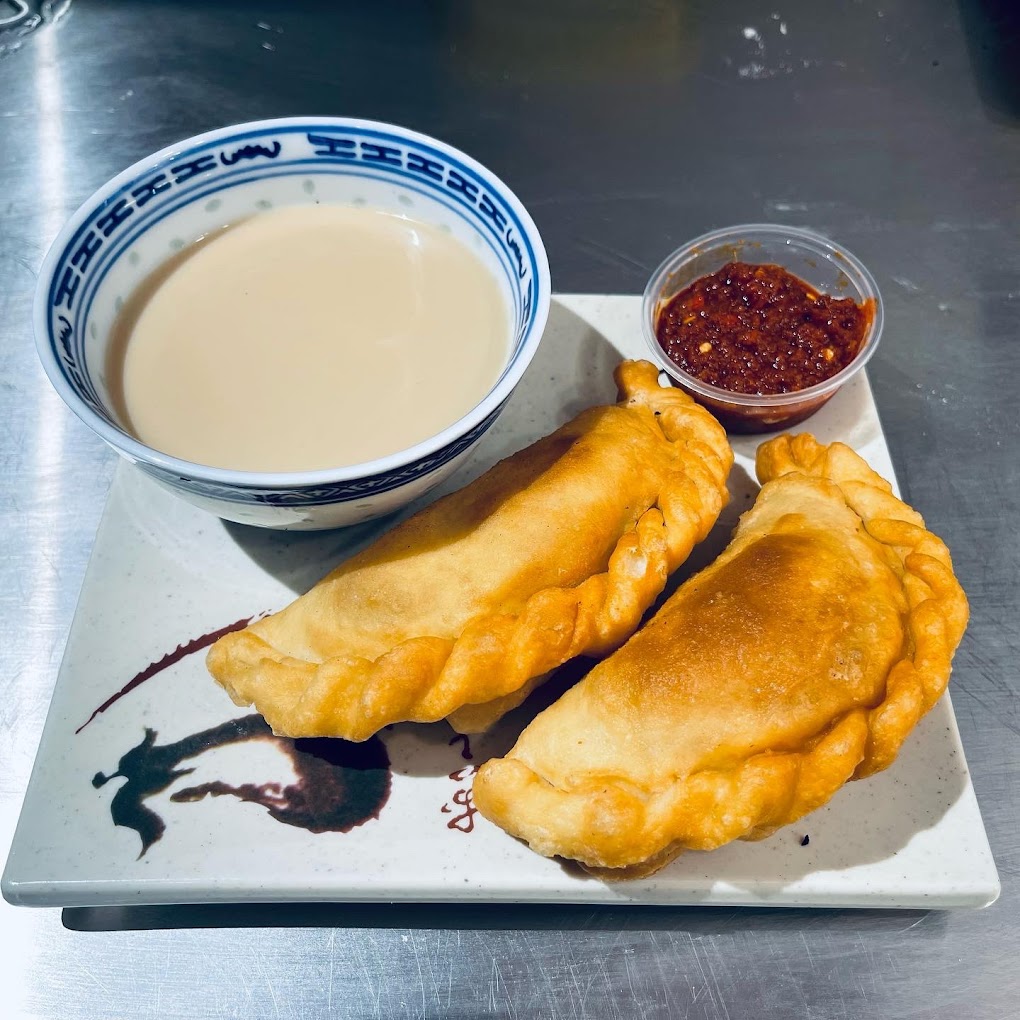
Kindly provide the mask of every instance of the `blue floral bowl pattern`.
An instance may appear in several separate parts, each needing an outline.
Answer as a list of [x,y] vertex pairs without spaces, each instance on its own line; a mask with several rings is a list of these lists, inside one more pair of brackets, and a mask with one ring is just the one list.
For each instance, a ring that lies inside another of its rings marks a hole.
[[[227,519],[270,527],[317,528],[350,524],[388,513],[420,495],[451,473],[495,420],[537,350],[548,314],[551,286],[545,250],[535,224],[514,194],[491,172],[458,150],[421,134],[387,124],[348,118],[292,118],[239,125],[197,136],[140,161],[104,186],[74,215],[50,249],[40,275],[34,310],[38,354],[53,385],[73,411],[119,453],[180,496]],[[105,375],[107,342],[116,313],[136,286],[177,251],[214,229],[271,207],[316,203],[367,205],[432,223],[461,240],[487,265],[502,289],[510,319],[511,353],[499,380],[474,409],[439,435],[391,457],[334,470],[269,474],[225,470],[187,462],[152,450],[124,430],[111,410]]]

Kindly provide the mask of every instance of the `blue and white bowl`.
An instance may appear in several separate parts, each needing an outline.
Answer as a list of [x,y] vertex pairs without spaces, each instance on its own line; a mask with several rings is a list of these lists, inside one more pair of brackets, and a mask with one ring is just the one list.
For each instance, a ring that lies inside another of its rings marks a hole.
[[[391,512],[419,496],[453,472],[496,419],[538,348],[548,315],[550,282],[547,258],[539,232],[519,200],[499,178],[469,156],[430,137],[393,125],[357,119],[303,117],[254,122],[212,131],[167,148],[133,165],[96,192],[74,215],[53,244],[42,267],[33,311],[38,353],[53,386],[73,411],[116,451],[182,498],[229,520],[275,528],[314,529],[352,524]],[[110,329],[121,306],[138,284],[177,251],[216,228],[269,208],[316,203],[364,205],[422,220],[449,231],[477,254],[499,282],[510,318],[511,351],[506,366],[490,391],[469,413],[437,435],[397,454],[352,466],[307,472],[261,473],[227,470],[188,462],[153,450],[124,430],[113,413],[104,373]]]

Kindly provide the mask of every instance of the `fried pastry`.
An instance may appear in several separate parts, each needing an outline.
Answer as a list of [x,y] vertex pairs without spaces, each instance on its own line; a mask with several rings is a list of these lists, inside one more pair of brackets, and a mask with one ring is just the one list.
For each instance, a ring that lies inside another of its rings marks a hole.
[[436,721],[465,706],[486,703],[485,716],[513,707],[515,692],[577,654],[604,654],[630,636],[672,572],[711,528],[727,498],[726,479],[733,457],[722,427],[680,390],[658,386],[658,370],[647,362],[624,362],[615,371],[621,403],[588,409],[549,436],[501,462],[466,487],[439,500],[388,532],[282,611],[217,641],[206,660],[213,676],[239,705],[253,704],[278,735],[367,738],[387,724],[403,720]]
[[474,802],[483,815],[543,855],[571,858],[606,878],[650,875],[687,848],[710,850],[735,839],[760,839],[827,802],[844,783],[890,766],[908,733],[943,693],[968,616],[967,601],[953,573],[948,549],[861,458],[843,444],[821,445],[809,435],[776,437],[759,448],[756,469],[763,488],[719,559],[681,586],[644,628],[530,724],[507,756],[484,764],[474,781]]

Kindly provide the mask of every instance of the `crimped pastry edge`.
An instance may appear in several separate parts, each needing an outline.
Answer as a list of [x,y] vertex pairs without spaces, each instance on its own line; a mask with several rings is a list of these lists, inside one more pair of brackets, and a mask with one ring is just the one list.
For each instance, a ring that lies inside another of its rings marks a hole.
[[[456,640],[429,637],[409,638],[375,660],[334,657],[319,664],[279,655],[271,645],[247,629],[225,637],[213,646],[207,656],[208,670],[238,706],[254,705],[276,734],[293,737],[334,736],[359,741],[398,721],[434,722],[468,703],[479,704],[505,696],[529,681],[578,655],[606,653],[634,632],[644,611],[663,589],[668,575],[686,559],[694,545],[707,535],[728,499],[726,480],[734,458],[724,430],[709,413],[679,389],[658,386],[658,368],[645,361],[623,361],[614,372],[621,403],[648,406],[667,441],[675,446],[683,468],[660,492],[657,500],[617,542],[606,572],[590,577],[573,589],[548,588],[531,595],[520,615],[487,616],[472,621]],[[286,699],[266,700],[259,678],[269,676],[272,689],[286,691]],[[486,648],[484,669],[467,670],[461,663]],[[452,676],[451,662],[472,676],[470,692]],[[560,635],[552,650],[546,647],[550,635]]]
[[[826,803],[847,780],[865,777],[890,766],[911,730],[947,688],[953,655],[967,623],[968,607],[945,544],[926,529],[920,515],[892,494],[891,485],[844,443],[823,444],[807,433],[796,436],[782,435],[759,446],[755,467],[762,484],[792,472],[835,482],[871,537],[894,551],[901,564],[907,602],[905,655],[889,672],[884,700],[872,709],[856,707],[835,720],[802,751],[757,753],[729,771],[703,770],[678,779],[654,794],[601,781],[592,789],[559,790],[516,758],[496,759],[483,765],[474,782],[474,800],[483,815],[547,856],[568,856],[602,879],[646,878],[688,849],[711,850],[735,839],[759,840]],[[563,822],[573,834],[574,845],[563,846]],[[519,807],[529,803],[528,824],[521,824]],[[541,818],[558,822],[543,827]],[[617,843],[615,832],[627,834]]]

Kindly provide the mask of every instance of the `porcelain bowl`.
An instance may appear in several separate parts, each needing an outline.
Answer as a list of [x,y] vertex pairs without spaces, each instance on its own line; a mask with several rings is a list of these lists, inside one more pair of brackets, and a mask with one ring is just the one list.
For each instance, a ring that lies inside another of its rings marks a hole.
[[[39,278],[33,313],[38,352],[50,381],[75,414],[121,455],[173,493],[227,520],[273,528],[316,529],[349,525],[392,512],[422,494],[452,473],[495,421],[538,348],[551,302],[548,262],[540,234],[520,201],[497,176],[466,154],[433,138],[393,125],[352,118],[299,117],[235,125],[190,138],[139,161],[99,189],[73,216],[47,253]],[[473,250],[492,272],[503,294],[509,320],[510,351],[502,374],[481,401],[467,414],[435,436],[397,454],[359,464],[309,472],[255,473],[210,467],[169,456],[145,445],[122,427],[113,411],[105,378],[107,346],[115,316],[136,286],[171,256],[210,231],[269,208],[318,203],[362,205],[418,219],[446,230]]]

